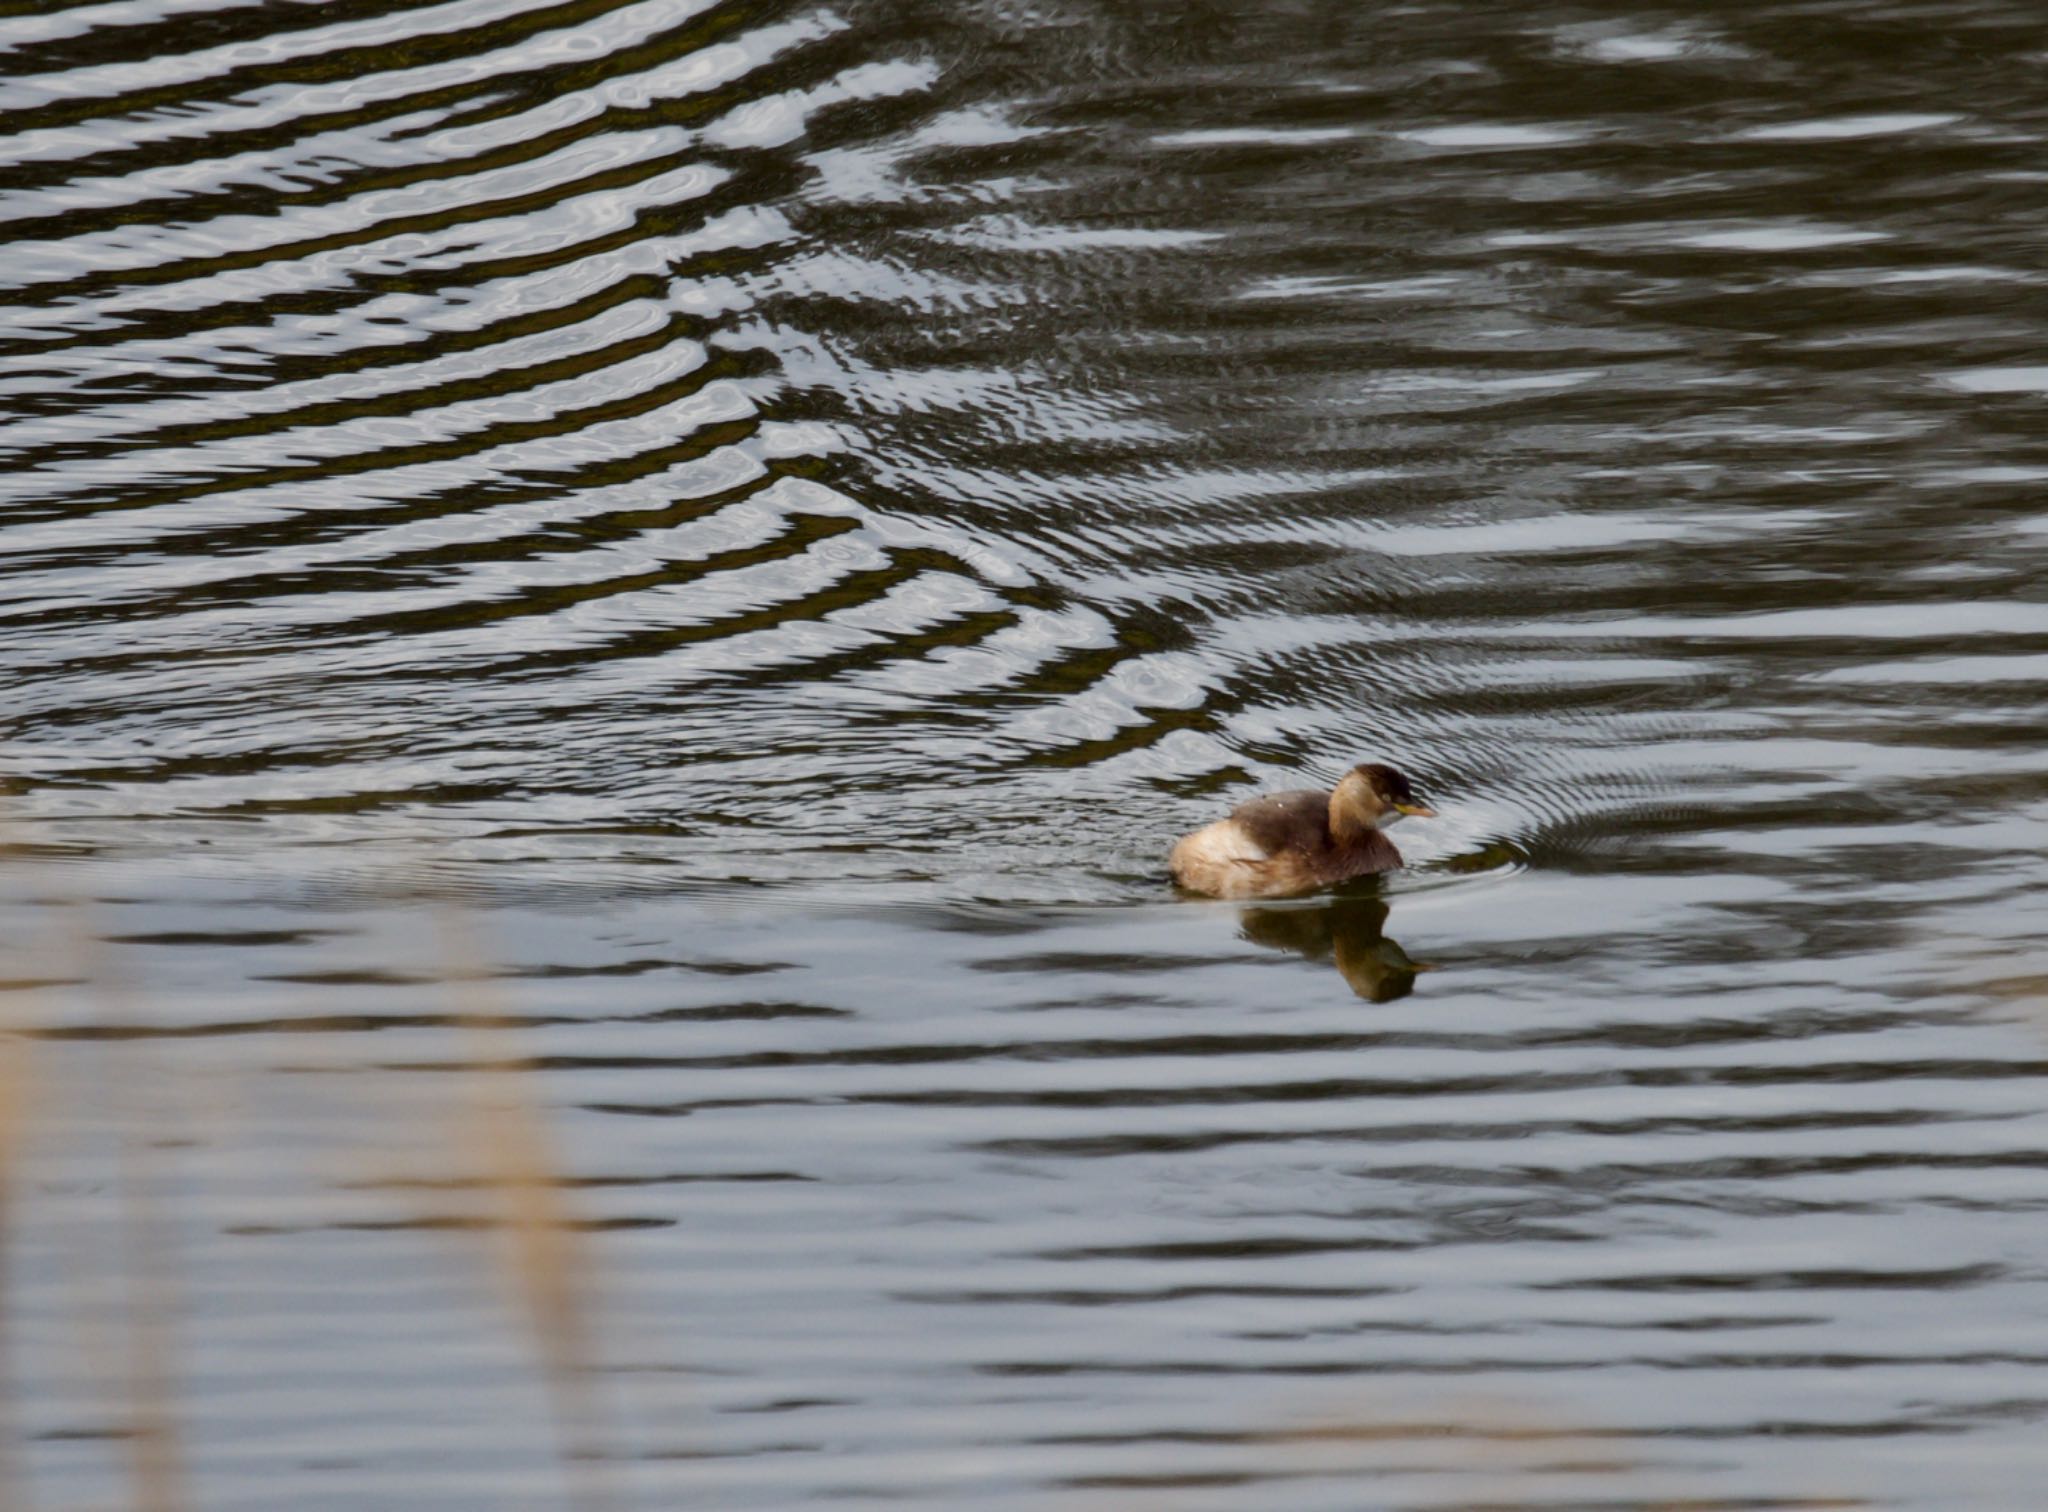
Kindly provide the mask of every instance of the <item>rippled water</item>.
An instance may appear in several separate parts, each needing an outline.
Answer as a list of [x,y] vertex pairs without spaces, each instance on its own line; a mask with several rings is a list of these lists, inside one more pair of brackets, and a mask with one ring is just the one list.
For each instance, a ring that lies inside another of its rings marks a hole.
[[[175,1442],[170,1476],[206,1508],[556,1507],[604,1478],[615,1505],[2025,1507],[2048,1472],[2048,948],[2048,509],[2048,21],[2023,0],[1640,6],[582,3],[114,0],[0,6],[0,380],[9,1013],[35,1090],[4,1291],[15,1493],[55,1507],[128,1500],[131,1450]],[[1399,832],[1411,868],[1342,898],[1249,909],[1174,898],[1161,869],[1170,839],[1260,787],[1304,785],[1371,756],[1413,773],[1444,814]],[[461,1132],[508,1058],[597,1283],[591,1394],[567,1413],[484,1278],[484,1168],[517,1135]]]

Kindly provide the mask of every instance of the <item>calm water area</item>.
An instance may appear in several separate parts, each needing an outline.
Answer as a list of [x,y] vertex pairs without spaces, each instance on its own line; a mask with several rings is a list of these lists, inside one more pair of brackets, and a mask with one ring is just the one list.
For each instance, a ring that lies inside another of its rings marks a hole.
[[[2048,1505],[2048,16],[2037,0],[1752,0],[1727,4],[1045,0],[0,0],[0,1492],[17,1509],[1267,1508],[2025,1509]],[[1177,896],[1163,870],[1171,840],[1260,790],[1321,784],[1368,758],[1405,770],[1442,813],[1401,826],[1406,869],[1312,899],[1249,907]]]

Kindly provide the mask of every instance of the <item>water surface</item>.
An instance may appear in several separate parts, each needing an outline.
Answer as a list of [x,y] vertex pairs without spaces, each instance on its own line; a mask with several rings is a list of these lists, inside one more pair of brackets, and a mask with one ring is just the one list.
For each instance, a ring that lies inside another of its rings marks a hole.
[[[2043,1476],[2048,959],[2038,939],[2048,846],[2048,303],[2042,296],[2046,24],[2018,1],[1634,6],[580,3],[122,3],[0,7],[0,428],[9,1014],[35,1090],[5,1286],[13,1475],[40,1506],[130,1499],[128,1452],[170,1421],[194,1506],[549,1507],[605,1481],[621,1505],[2014,1507]],[[1172,837],[1260,788],[1322,782],[1367,756],[1412,773],[1444,815],[1399,830],[1409,869],[1339,897],[1254,909],[1175,898],[1160,865]],[[492,1151],[536,1134],[599,1300],[579,1428],[489,1281]],[[507,1096],[532,1125],[472,1120]]]

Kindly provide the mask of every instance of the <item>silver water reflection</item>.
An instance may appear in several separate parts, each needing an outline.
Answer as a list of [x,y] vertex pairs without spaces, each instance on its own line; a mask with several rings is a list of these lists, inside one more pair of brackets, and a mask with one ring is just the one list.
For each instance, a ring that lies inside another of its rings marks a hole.
[[[2043,850],[2048,848],[2048,643],[2040,17],[2024,3],[1578,7],[644,4],[135,3],[0,15],[0,360],[12,1025],[33,1039],[40,1096],[7,1299],[22,1469],[54,1504],[115,1500],[136,1415],[73,1283],[86,1254],[118,1294],[124,1151],[176,1219],[173,1408],[203,1505],[555,1505],[576,1486],[526,1350],[462,1249],[476,1179],[435,1123],[473,1097],[461,971],[421,923],[462,899],[605,1285],[601,1426],[621,1498],[656,1504],[1441,1504],[2024,1505],[2039,1481]],[[1416,774],[1446,817],[1401,831],[1412,869],[1358,895],[1265,909],[1173,901],[1159,869],[1166,843],[1256,786],[1297,786],[1374,756]]]

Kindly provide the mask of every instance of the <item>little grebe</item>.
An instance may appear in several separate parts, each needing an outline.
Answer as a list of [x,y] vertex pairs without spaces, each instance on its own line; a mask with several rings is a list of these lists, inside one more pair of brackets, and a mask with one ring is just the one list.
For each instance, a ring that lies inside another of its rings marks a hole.
[[1185,888],[1223,898],[1275,897],[1293,894],[1402,865],[1400,854],[1382,831],[1403,816],[1434,817],[1436,812],[1417,797],[1407,779],[1392,767],[1374,762],[1353,767],[1331,791],[1293,790],[1257,797],[1238,806],[1227,819],[1216,821],[1180,839],[1168,860],[1174,880]]

